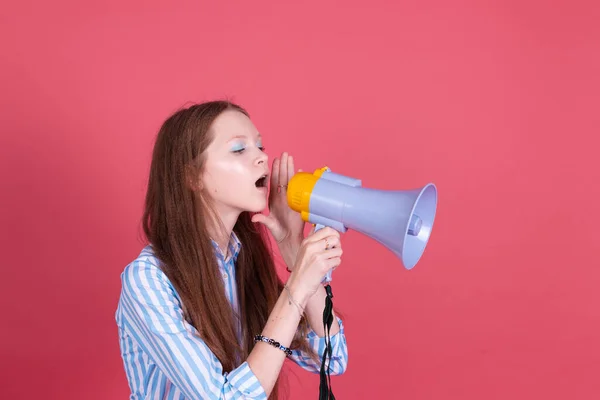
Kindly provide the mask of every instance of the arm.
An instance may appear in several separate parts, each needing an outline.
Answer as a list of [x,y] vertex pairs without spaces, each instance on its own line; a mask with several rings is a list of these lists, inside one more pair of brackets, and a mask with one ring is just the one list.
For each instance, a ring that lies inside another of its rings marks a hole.
[[[136,261],[128,266],[122,275],[122,303],[125,320],[139,345],[165,374],[182,392],[188,399],[267,399],[277,378],[286,355],[282,351],[264,343],[258,343],[245,362],[229,373],[224,373],[221,364],[208,347],[197,335],[197,331],[184,319],[181,305],[174,289],[166,276],[158,267],[146,261]],[[279,341],[286,347],[290,344],[300,319],[299,313],[288,304],[284,293],[279,299],[262,334]]]
[[[325,332],[323,324],[323,312],[325,305],[326,293],[325,289],[322,285],[313,296],[309,298],[306,304],[305,312],[307,316],[309,324],[315,333],[320,337],[325,337]],[[294,264],[301,244],[302,238],[298,238],[294,240],[289,240],[281,244],[280,245],[280,252],[283,258],[289,272],[294,268]],[[338,333],[340,329],[338,319],[334,313],[334,320],[331,326],[330,335],[332,336]]]
[[[308,299],[305,308],[305,314],[310,328],[307,337],[310,347],[314,350],[321,360],[326,345],[325,338],[325,332],[323,324],[323,313],[325,305],[326,291],[322,285],[313,296]],[[333,313],[334,318],[330,331],[330,335],[332,350],[332,355],[330,365],[330,373],[334,375],[339,375],[344,373],[347,367],[348,355],[347,345],[344,328],[342,321]],[[288,270],[292,269],[301,243],[301,239],[286,241],[280,248],[281,253]],[[319,373],[321,365],[303,351],[295,350],[290,358],[300,366],[310,372]]]
[[[322,356],[323,356],[326,344],[325,332],[323,325],[323,310],[325,306],[325,301],[326,293],[324,287],[320,287],[316,294],[311,297],[306,304],[305,313],[310,327],[307,336],[307,340],[310,347],[319,357],[318,362],[308,354],[300,350],[294,350],[290,358],[301,367],[306,370],[317,374],[320,372]],[[340,375],[344,373],[347,367],[348,357],[348,353],[343,321],[333,313],[334,318],[330,332],[332,355],[329,365],[331,375]]]
[[[310,346],[320,358],[317,361],[304,351],[296,350],[293,351],[290,359],[303,369],[316,374],[320,374],[322,356],[324,352],[326,344],[324,337],[319,337],[311,328],[307,336],[307,340]],[[346,371],[348,360],[347,344],[344,329],[343,322],[338,318],[341,329],[339,333],[331,337],[332,355],[329,365],[330,375],[341,375]]]

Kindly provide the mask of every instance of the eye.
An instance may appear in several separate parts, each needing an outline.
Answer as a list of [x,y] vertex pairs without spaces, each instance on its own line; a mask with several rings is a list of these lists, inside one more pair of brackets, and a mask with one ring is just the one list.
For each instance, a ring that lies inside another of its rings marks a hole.
[[245,146],[242,144],[237,144],[233,146],[231,150],[232,152],[238,154],[242,153],[245,149]]

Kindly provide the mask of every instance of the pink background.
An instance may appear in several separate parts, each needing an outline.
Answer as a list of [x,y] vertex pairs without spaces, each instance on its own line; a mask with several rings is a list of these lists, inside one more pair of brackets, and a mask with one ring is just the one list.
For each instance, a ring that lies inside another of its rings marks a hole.
[[[306,2],[284,5],[273,2],[208,2],[108,1],[33,1],[4,3],[0,19],[1,65],[0,116],[0,150],[2,275],[0,338],[0,398],[123,399],[129,395],[118,347],[114,313],[120,288],[119,273],[140,251],[139,224],[152,140],[162,120],[185,103],[227,97],[249,108],[272,158],[285,149],[294,155],[300,168],[311,170],[326,165],[341,173],[362,179],[365,188],[408,189],[435,182],[441,194],[432,238],[420,263],[411,271],[403,270],[391,252],[354,231],[344,235],[344,265],[334,275],[335,304],[345,312],[350,356],[347,374],[332,379],[338,399],[592,399],[600,397],[600,263],[596,256],[600,246],[600,170],[598,136],[600,125],[600,7],[591,1],[421,2]],[[319,378],[292,367],[289,381],[294,399],[317,398]]]

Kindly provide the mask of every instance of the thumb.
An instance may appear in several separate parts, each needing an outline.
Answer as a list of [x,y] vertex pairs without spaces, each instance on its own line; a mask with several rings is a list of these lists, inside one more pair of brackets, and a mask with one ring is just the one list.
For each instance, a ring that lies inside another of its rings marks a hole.
[[251,218],[252,222],[256,223],[260,223],[266,226],[269,230],[273,231],[275,227],[275,221],[272,216],[267,216],[263,214],[259,213],[257,213]]

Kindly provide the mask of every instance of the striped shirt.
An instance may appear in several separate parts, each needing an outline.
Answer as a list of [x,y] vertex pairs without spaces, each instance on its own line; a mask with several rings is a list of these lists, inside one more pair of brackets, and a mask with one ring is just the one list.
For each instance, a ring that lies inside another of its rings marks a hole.
[[[115,316],[118,329],[120,349],[131,394],[129,399],[267,399],[266,393],[246,361],[230,372],[224,372],[219,361],[202,339],[197,336],[197,330],[184,319],[181,300],[174,287],[159,267],[159,263],[150,245],[145,247],[134,261],[127,265],[121,275],[122,288]],[[238,303],[235,279],[235,264],[241,245],[234,232],[228,247],[230,255],[226,260],[215,241],[213,244],[227,295],[234,311],[238,311]],[[342,321],[338,318],[341,331],[331,337],[332,353],[329,373],[336,375],[344,373],[347,363],[347,345]],[[308,355],[296,349],[289,358],[307,371],[319,373],[321,366]],[[307,338],[309,345],[320,355],[324,354],[325,340],[310,329]],[[238,320],[238,335],[241,335],[241,325]]]

